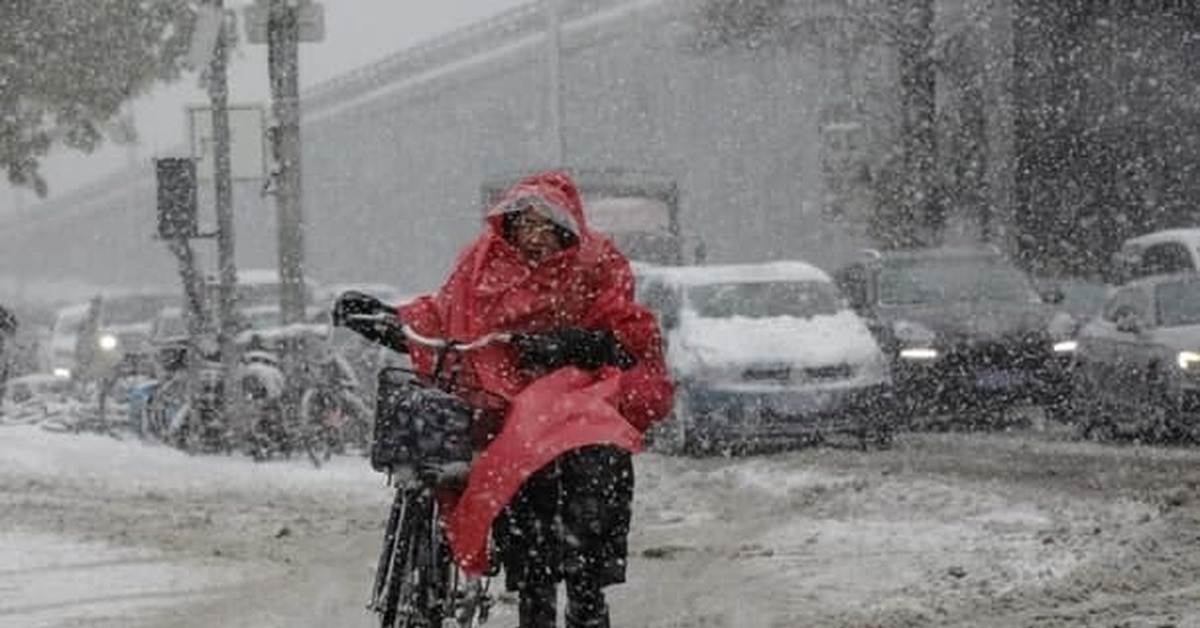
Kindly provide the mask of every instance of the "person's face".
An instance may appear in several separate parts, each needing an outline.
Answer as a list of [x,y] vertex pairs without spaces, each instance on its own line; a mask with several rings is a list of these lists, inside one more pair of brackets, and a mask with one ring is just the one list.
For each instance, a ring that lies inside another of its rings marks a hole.
[[531,209],[526,209],[514,216],[512,224],[512,234],[513,244],[530,262],[538,263],[563,249],[564,245],[557,233],[554,223],[540,213]]

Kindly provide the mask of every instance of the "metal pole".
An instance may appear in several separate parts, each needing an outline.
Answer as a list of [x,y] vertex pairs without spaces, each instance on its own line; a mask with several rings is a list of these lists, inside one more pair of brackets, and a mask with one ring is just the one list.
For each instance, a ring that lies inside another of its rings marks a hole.
[[[273,99],[273,110],[275,119],[274,144],[277,167],[277,186],[276,190],[281,319],[286,326],[303,320],[306,306],[303,271],[304,248],[301,185],[301,153],[298,70],[299,27],[297,10],[292,0],[270,0],[267,25],[268,67]],[[297,382],[300,368],[299,343],[294,339],[285,339],[282,354],[282,368],[287,382]],[[293,425],[299,419],[299,392],[294,385],[287,385],[283,394],[283,411]]]
[[566,156],[563,99],[562,56],[561,9],[559,0],[543,0],[547,18],[548,36],[548,78],[550,85],[548,92],[549,103],[550,129],[553,136],[552,164],[562,167]]
[[269,71],[273,98],[273,108],[278,137],[278,186],[276,194],[277,210],[279,270],[281,283],[281,312],[284,325],[302,321],[305,313],[305,297],[303,269],[304,251],[304,233],[301,186],[301,150],[298,65],[299,30],[297,10],[289,0],[270,0],[268,24]]
[[[212,107],[212,121],[214,152],[214,186],[217,224],[217,243],[220,286],[218,298],[217,336],[222,365],[224,394],[221,401],[222,416],[230,426],[236,360],[233,324],[234,290],[237,279],[234,257],[234,228],[233,224],[230,139],[228,107],[227,61],[228,57],[226,31],[222,22],[211,64],[208,86]],[[223,13],[223,0],[211,0],[211,4]]]
[[904,158],[903,213],[899,244],[906,246],[934,244],[941,239],[942,229],[938,193],[934,172],[936,165],[936,72],[931,56],[934,41],[933,30],[935,13],[933,0],[892,0],[892,8],[901,34],[897,49],[902,117],[900,133]]

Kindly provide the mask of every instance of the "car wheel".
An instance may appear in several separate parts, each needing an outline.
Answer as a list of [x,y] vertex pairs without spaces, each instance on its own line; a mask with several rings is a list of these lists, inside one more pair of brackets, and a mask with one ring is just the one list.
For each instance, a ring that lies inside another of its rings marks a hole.
[[905,408],[898,402],[894,395],[889,394],[878,397],[858,410],[859,418],[858,436],[860,440],[860,446],[863,450],[876,449],[889,449],[893,443],[893,437],[896,429],[903,419]]
[[1167,381],[1158,367],[1153,367],[1150,373],[1148,388],[1152,397],[1150,407],[1152,413],[1143,432],[1143,437],[1146,441],[1157,443],[1171,442],[1180,439],[1180,413],[1178,405]]
[[1096,441],[1111,440],[1115,437],[1115,426],[1112,421],[1111,413],[1099,392],[1098,388],[1085,371],[1076,371],[1072,376],[1070,388],[1070,398],[1069,405],[1073,411],[1069,424],[1072,428],[1071,434],[1075,439]]
[[686,453],[686,445],[689,437],[691,416],[690,400],[686,391],[681,387],[676,390],[672,411],[667,420],[654,426],[647,435],[649,450],[665,455],[681,455]]
[[1044,412],[1045,420],[1060,425],[1069,425],[1074,422],[1077,414],[1077,406],[1081,400],[1074,386],[1073,385],[1054,395],[1042,405]]
[[1082,440],[1101,442],[1110,442],[1116,440],[1118,433],[1115,422],[1111,414],[1106,410],[1094,411],[1080,421],[1078,433]]
[[886,450],[892,447],[894,440],[894,430],[889,418],[865,421],[862,427],[857,431],[856,435],[859,441],[859,447],[862,451],[879,450]]

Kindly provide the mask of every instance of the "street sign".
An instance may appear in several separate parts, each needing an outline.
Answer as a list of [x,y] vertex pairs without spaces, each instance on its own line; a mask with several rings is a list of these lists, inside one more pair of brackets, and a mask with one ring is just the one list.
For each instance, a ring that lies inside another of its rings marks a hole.
[[181,239],[197,237],[197,202],[195,162],[189,158],[163,158],[155,160],[157,184],[158,236],[163,239]]
[[[323,41],[325,32],[324,21],[324,8],[323,4],[307,0],[300,0],[297,7],[298,33],[299,41],[307,43]],[[252,44],[268,44],[267,32],[270,0],[256,0],[253,4],[247,5],[244,9],[244,18],[247,41]]]
[[223,22],[221,9],[211,5],[204,5],[197,8],[196,19],[190,42],[189,50],[184,59],[184,66],[193,71],[207,67],[211,61],[218,39]]
[[[233,180],[257,180],[265,177],[266,159],[264,130],[265,124],[265,113],[262,105],[230,105],[227,109],[229,115],[231,176]],[[187,108],[191,156],[196,161],[197,179],[211,181],[214,175],[214,145],[212,129],[212,107],[195,105]]]
[[213,58],[221,29],[224,28],[225,44],[227,48],[235,47],[238,41],[237,20],[236,12],[231,9],[222,11],[211,5],[203,5],[197,8],[196,22],[192,33],[188,52],[183,58],[183,64],[186,69],[193,71],[199,71],[207,69]]

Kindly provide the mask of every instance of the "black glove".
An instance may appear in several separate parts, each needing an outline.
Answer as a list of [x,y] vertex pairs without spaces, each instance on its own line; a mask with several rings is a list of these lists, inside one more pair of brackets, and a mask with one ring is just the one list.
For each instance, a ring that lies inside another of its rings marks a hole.
[[515,336],[513,342],[520,354],[520,366],[525,369],[550,370],[569,365],[592,370],[608,365],[626,369],[632,367],[635,361],[620,343],[611,331],[580,328],[567,328],[550,332]]
[[[343,293],[336,299],[331,316],[332,324],[352,330],[364,338],[405,354],[409,350],[402,331],[403,324],[395,312],[395,308],[389,306],[377,298],[358,291],[348,291]],[[378,316],[391,315],[375,320],[367,320],[355,319],[354,316]]]
[[347,291],[337,296],[331,315],[332,325],[356,329],[356,325],[370,325],[370,321],[355,321],[351,317],[357,315],[376,315],[388,312],[390,308],[377,298],[358,291]]

